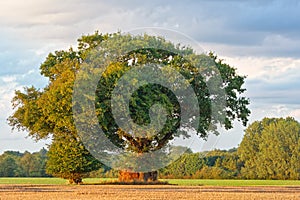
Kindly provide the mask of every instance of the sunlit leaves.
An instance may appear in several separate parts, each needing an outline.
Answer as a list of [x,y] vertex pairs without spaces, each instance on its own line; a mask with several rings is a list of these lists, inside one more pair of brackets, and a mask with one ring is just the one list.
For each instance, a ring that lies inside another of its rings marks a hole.
[[242,174],[247,178],[276,179],[300,179],[300,167],[299,163],[300,155],[300,124],[292,118],[266,118],[261,121],[253,122],[246,130],[244,138],[238,149],[240,159],[244,162],[244,166],[242,169]]

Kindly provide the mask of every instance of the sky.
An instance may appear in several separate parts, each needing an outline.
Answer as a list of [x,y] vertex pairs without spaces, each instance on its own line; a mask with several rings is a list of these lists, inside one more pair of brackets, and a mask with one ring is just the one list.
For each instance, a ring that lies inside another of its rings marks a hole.
[[[12,114],[11,101],[15,90],[20,90],[25,86],[32,86],[42,88],[47,84],[47,80],[40,75],[39,66],[50,52],[76,47],[76,39],[85,34],[91,34],[98,30],[103,33],[130,30],[143,27],[154,27],[174,30],[193,38],[206,52],[213,51],[225,62],[236,68],[239,74],[247,76],[245,86],[247,90],[246,95],[251,101],[250,109],[251,109],[250,123],[265,117],[284,117],[291,116],[300,121],[300,1],[294,0],[266,0],[262,1],[256,0],[196,0],[192,1],[156,0],[147,1],[129,0],[118,1],[88,0],[84,1],[76,0],[29,0],[25,1],[13,0],[0,0],[0,143],[0,153],[6,150],[31,151],[36,151],[50,143],[50,140],[36,142],[32,138],[28,137],[26,132],[12,131],[6,120],[8,116]],[[223,131],[219,137],[206,145],[210,148],[227,149],[237,147],[243,137],[245,127],[235,122],[235,128],[229,131]],[[198,151],[204,148],[195,141],[192,146],[193,150]]]

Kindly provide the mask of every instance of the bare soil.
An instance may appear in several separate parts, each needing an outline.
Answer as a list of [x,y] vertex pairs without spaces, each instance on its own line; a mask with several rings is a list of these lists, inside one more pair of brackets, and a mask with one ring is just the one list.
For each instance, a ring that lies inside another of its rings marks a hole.
[[59,200],[63,199],[82,200],[80,199],[89,200],[97,200],[95,199],[108,200],[114,199],[121,200],[126,199],[144,200],[148,199],[155,200],[176,200],[174,199],[185,200],[189,199],[194,200],[209,200],[222,199],[230,200],[234,199],[238,200],[271,199],[277,200],[281,199],[298,200],[300,199],[300,186],[288,186],[284,187],[280,186],[269,186],[247,187],[228,187],[206,186],[183,186],[161,185],[82,185],[75,186],[69,185],[61,186],[63,185],[0,185],[0,200]]

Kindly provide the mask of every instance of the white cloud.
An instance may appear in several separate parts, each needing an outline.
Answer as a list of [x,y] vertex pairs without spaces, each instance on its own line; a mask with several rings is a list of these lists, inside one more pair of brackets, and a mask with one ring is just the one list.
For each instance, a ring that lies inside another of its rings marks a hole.
[[14,90],[19,89],[20,89],[18,84],[16,81],[16,76],[7,76],[5,77],[1,77],[0,80],[0,110],[1,110],[0,114],[0,118],[1,120],[6,119],[11,112],[11,107],[10,103],[14,95]]
[[11,104],[11,101],[14,95],[14,90],[22,90],[22,85],[18,84],[19,79],[25,79],[29,76],[30,77],[34,72],[31,70],[26,73],[27,74],[19,75],[0,76],[0,128],[1,126],[0,135],[0,155],[3,151],[10,150],[16,150],[23,151],[28,150],[33,152],[38,150],[43,147],[47,147],[45,145],[50,143],[50,140],[44,140],[37,143],[30,138],[26,138],[27,134],[26,132],[20,132],[16,130],[12,132],[11,127],[10,128],[6,120],[13,112]]
[[2,77],[2,81],[5,83],[8,83],[16,81],[16,76],[10,75]]
[[224,59],[225,62],[237,68],[237,69],[240,74],[247,75],[249,79],[258,79],[271,82],[281,82],[294,80],[300,78],[300,72],[299,74],[300,66],[300,59],[296,58],[276,57],[253,57],[255,56],[247,57],[248,56],[243,57],[239,56],[231,57],[225,56],[221,56],[221,59]]
[[300,122],[300,108],[298,109],[293,110],[287,115],[293,117],[298,121]]

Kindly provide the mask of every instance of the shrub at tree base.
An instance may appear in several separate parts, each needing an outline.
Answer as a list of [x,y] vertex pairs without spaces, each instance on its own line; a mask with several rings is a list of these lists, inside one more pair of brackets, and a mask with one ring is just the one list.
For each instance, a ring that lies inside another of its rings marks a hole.
[[119,174],[119,181],[122,182],[131,182],[129,181],[140,182],[157,181],[158,179],[158,173],[157,171],[149,172],[134,172],[124,171],[120,171]]

